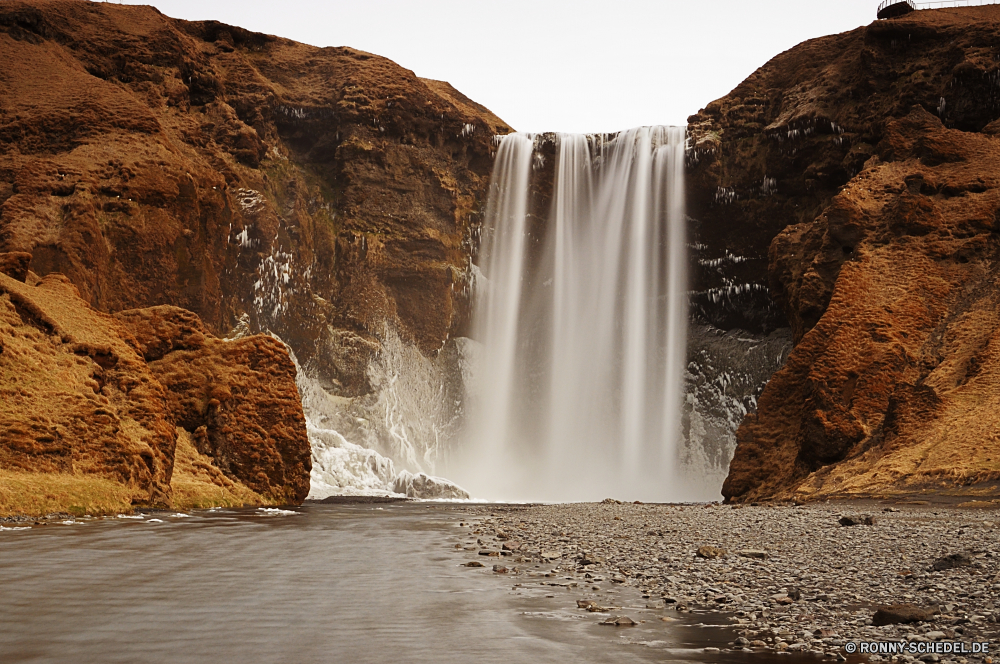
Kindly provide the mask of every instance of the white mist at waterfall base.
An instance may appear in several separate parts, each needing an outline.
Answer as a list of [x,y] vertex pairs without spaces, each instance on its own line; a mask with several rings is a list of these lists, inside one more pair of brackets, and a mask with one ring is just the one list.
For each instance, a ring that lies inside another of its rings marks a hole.
[[[394,335],[389,334],[383,342],[383,351],[369,366],[369,378],[378,389],[366,399],[349,399],[330,395],[300,365],[291,350],[297,371],[296,382],[302,402],[312,453],[311,488],[307,499],[320,500],[333,496],[382,496],[430,499],[469,499],[468,493],[450,481],[427,473],[425,469],[433,471],[435,458],[442,435],[434,418],[443,416],[434,409],[441,406],[442,399],[428,401],[422,387],[433,392],[437,389],[433,364],[414,348],[406,346]],[[347,430],[363,444],[349,441],[338,429]],[[406,466],[398,471],[394,459]],[[420,416],[408,412],[414,409],[422,411]]]
[[[701,479],[681,471],[679,455],[687,327],[687,268],[684,193],[685,129],[672,127],[643,127],[611,135],[510,135],[500,138],[483,229],[473,335],[481,345],[467,404],[467,428],[447,473],[477,494],[494,500],[597,500],[609,496],[648,501],[681,500],[718,496],[718,487],[700,487]],[[550,208],[540,210],[534,190],[547,186],[533,180],[546,173],[546,141],[554,141]]]

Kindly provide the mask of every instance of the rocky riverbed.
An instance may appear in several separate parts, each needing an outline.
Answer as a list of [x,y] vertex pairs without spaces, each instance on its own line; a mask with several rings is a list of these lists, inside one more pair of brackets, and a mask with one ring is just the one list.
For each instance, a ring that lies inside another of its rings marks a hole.
[[614,604],[622,585],[636,589],[667,620],[678,612],[716,611],[729,615],[737,635],[727,648],[738,651],[778,651],[812,653],[823,658],[844,660],[852,642],[990,642],[989,654],[944,655],[928,654],[867,655],[870,661],[994,662],[1000,643],[1000,502],[955,506],[921,504],[835,503],[792,505],[662,505],[621,503],[609,499],[599,504],[578,504],[470,507],[467,540],[459,545],[470,552],[469,564],[516,577],[522,586],[557,582],[577,592],[564,595],[580,610],[606,614],[608,622],[627,626],[631,619]]

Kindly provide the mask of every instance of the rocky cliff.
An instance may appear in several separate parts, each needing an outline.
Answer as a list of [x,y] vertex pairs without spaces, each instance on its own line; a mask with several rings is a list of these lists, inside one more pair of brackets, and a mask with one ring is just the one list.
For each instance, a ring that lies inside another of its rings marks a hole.
[[1000,474],[1000,427],[996,383],[1000,367],[996,321],[1000,144],[996,135],[1000,116],[999,7],[985,7],[920,11],[838,35],[809,41],[774,58],[726,97],[711,104],[690,119],[692,215],[709,255],[699,275],[699,313],[718,325],[759,329],[790,324],[796,346],[738,431],[736,452],[722,493],[730,500],[930,492],[993,493]]
[[132,506],[183,507],[301,502],[308,492],[310,463],[305,423],[295,384],[295,368],[283,345],[268,337],[258,336],[223,342],[205,331],[195,314],[173,307],[132,310],[109,316],[87,305],[67,277],[56,273],[40,278],[30,271],[18,278],[28,257],[0,254],[0,295],[0,514],[69,511],[79,514],[128,511]]
[[406,342],[431,355],[466,324],[470,246],[491,168],[492,136],[510,129],[492,114],[443,82],[422,79],[384,58],[348,48],[318,48],[213,22],[188,22],[167,18],[153,8],[67,0],[11,0],[0,5],[0,54],[6,64],[0,78],[0,250],[31,253],[30,269],[40,275],[64,273],[89,305],[106,312],[168,304],[194,311],[214,334],[230,330],[242,319],[250,331],[271,330],[291,345],[302,362],[314,366],[334,396],[358,396],[371,390],[365,370],[388,325]]

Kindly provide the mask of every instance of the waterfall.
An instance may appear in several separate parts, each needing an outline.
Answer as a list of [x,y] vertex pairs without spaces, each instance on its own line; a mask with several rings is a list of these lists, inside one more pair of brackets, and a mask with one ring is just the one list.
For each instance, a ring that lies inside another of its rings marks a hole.
[[[612,135],[556,135],[552,168],[546,170],[545,137],[516,133],[503,137],[498,148],[482,235],[473,337],[480,343],[468,407],[465,435],[449,473],[478,496],[495,499],[592,500],[612,495],[641,500],[683,499],[676,482],[688,321],[686,288],[687,261],[684,204],[684,127],[642,127]],[[549,187],[551,201],[541,200]]]

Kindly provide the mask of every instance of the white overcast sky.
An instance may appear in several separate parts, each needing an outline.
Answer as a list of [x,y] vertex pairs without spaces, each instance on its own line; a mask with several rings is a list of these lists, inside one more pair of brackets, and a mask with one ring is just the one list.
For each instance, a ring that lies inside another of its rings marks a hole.
[[469,0],[156,0],[152,3],[166,15],[191,20],[213,19],[319,46],[349,46],[390,58],[420,76],[447,81],[521,131],[601,132],[654,124],[685,124],[687,116],[727,93],[773,56],[804,40],[854,29],[875,20],[877,0],[659,0],[576,1],[520,0],[484,2]]

